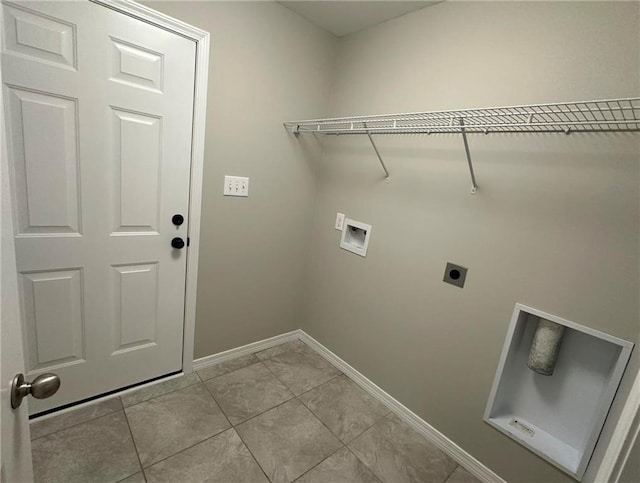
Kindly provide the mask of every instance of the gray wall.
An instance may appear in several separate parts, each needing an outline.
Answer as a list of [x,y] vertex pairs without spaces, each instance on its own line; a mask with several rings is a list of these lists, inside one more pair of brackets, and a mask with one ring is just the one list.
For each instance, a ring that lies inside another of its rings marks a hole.
[[[325,115],[338,39],[274,2],[146,2],[148,6],[210,32],[211,37],[202,220],[198,288],[195,357],[202,357],[298,328],[301,314],[303,269],[307,255],[315,196],[314,157],[319,146],[313,143],[293,143],[282,125],[284,120]],[[247,199],[222,197],[224,174],[250,177],[250,195]]]
[[[328,139],[321,160],[321,145],[312,138],[295,139],[282,129],[281,120],[322,116],[411,111],[637,95],[639,90],[638,3],[444,3],[339,40],[273,2],[148,2],[151,7],[212,32],[196,343],[197,358],[301,327],[510,482],[569,482],[567,477],[480,421],[514,302],[521,302],[633,341],[638,335],[639,256],[638,141],[633,135],[537,136],[496,135],[469,139],[481,191],[472,197],[461,140],[457,137],[389,137],[377,141],[393,175],[388,185],[365,138]],[[374,225],[368,258],[364,259],[338,249],[339,233],[332,228],[337,210]],[[251,176],[251,194],[246,200],[221,197],[224,174]],[[440,282],[448,259],[470,268],[467,285],[463,291]],[[629,385],[626,380],[614,409],[620,407]],[[637,372],[637,353],[629,369]]]
[[[480,190],[475,196],[469,194],[470,183],[460,136],[379,137],[378,146],[391,172],[391,183],[387,184],[366,137],[327,138],[321,165],[302,328],[496,472],[510,482],[568,482],[572,479],[482,422],[482,416],[514,304],[520,302],[629,340],[636,340],[639,328],[639,145],[637,135],[498,135],[469,137]],[[532,3],[446,2],[363,31],[341,41],[330,110],[332,115],[344,115],[429,110],[632,96],[639,95],[639,3],[536,2]],[[338,248],[340,233],[332,228],[337,211],[374,226],[366,260]],[[447,260],[469,267],[467,286],[463,290],[441,282]]]

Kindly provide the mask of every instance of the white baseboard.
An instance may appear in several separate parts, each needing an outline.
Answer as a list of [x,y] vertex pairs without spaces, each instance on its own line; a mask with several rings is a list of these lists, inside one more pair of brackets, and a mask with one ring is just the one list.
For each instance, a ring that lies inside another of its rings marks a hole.
[[193,370],[195,371],[240,357],[261,351],[289,341],[296,340],[299,338],[299,331],[295,330],[290,332],[252,343],[222,352],[193,360]]
[[299,330],[299,338],[345,374],[353,381],[378,400],[419,433],[456,461],[477,478],[486,483],[507,483],[503,479],[413,412],[375,384],[339,357],[302,330]]
[[289,341],[299,339],[313,349],[357,384],[383,404],[424,437],[456,461],[477,478],[486,483],[506,483],[504,480],[452,441],[359,372],[304,331],[300,329],[291,332],[245,345],[237,348],[194,360],[193,366],[194,370],[198,370],[246,355],[264,350]]

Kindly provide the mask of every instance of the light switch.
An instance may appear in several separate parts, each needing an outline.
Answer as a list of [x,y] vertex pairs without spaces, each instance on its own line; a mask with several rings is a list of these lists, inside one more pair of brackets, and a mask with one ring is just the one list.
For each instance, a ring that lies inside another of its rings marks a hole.
[[249,181],[249,177],[225,176],[223,192],[223,196],[227,196],[248,197]]
[[346,214],[341,213],[337,213],[335,224],[335,229],[338,230],[342,231],[344,225],[345,215]]

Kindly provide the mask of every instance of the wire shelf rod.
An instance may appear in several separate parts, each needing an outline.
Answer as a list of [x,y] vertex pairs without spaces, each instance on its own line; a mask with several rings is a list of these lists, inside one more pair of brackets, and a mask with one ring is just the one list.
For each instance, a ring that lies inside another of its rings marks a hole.
[[[463,110],[448,110],[421,112],[374,115],[340,117],[321,119],[315,119],[292,121],[285,123],[290,125],[297,124],[323,124],[364,121],[377,121],[390,119],[403,120],[410,120],[440,117],[448,118],[453,117],[462,117],[466,119],[472,117],[503,117],[507,114],[520,114],[524,115],[535,114],[558,115],[570,112],[579,112],[588,113],[592,115],[596,112],[600,114],[602,120],[612,120],[616,119],[614,112],[622,113],[622,119],[629,119],[624,115],[631,112],[634,120],[640,118],[640,98],[625,98],[619,99],[584,101],[565,103],[556,103],[500,107],[478,108]],[[615,106],[611,106],[611,102],[616,102]]]
[[[485,119],[504,119],[503,124],[521,124],[531,116],[543,119],[537,124],[545,124],[562,122],[576,124],[590,123],[594,124],[599,123],[605,124],[614,123],[635,123],[640,122],[640,117],[630,117],[636,110],[640,112],[640,106],[636,109],[617,110],[621,113],[621,118],[609,117],[601,109],[599,119],[593,111],[586,110],[572,111],[559,111],[549,112],[541,111],[517,113],[521,118],[516,118],[514,113],[510,114],[474,113],[463,115],[454,115],[443,117],[431,117],[425,116],[421,118],[400,116],[396,117],[371,117],[355,119],[336,120],[295,121],[284,123],[288,126],[298,125],[303,126],[337,126],[359,124],[365,122],[370,123],[395,122],[416,123],[435,122],[440,121],[451,122],[451,119],[462,118],[468,121],[477,119],[481,121]],[[583,114],[583,119],[578,118],[577,113]],[[587,113],[593,117],[590,121],[586,116]],[[573,114],[573,119],[569,118],[568,114]],[[550,115],[555,114],[556,118]]]
[[[558,129],[546,131],[535,131],[538,132],[561,132],[568,127],[583,126],[599,126],[599,132],[612,131],[638,131],[640,120],[634,121],[613,120],[609,121],[559,121],[553,120],[546,122],[534,122],[475,124],[464,124],[467,132],[481,133],[487,132],[509,132],[508,128],[529,128],[558,126]],[[373,126],[361,127],[351,126],[347,128],[337,127],[328,127],[324,129],[318,125],[311,130],[300,124],[298,132],[315,132],[321,134],[364,134],[371,132],[419,133],[428,131],[435,132],[452,132],[457,133],[461,132],[460,126],[451,123],[443,124],[423,124],[408,126]],[[518,130],[514,132],[527,132]]]

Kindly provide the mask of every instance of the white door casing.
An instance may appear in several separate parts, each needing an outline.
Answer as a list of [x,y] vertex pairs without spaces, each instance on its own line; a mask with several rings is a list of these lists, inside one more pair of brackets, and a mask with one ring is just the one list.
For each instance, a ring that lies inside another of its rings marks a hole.
[[[187,252],[170,249],[171,238],[193,236],[194,219],[189,219],[189,185],[194,186],[191,146],[196,42],[93,3],[30,2],[23,4],[5,3],[3,31],[3,84],[12,173],[18,277],[23,313],[27,376],[32,377],[42,372],[57,372],[63,381],[59,393],[47,401],[31,401],[32,414],[183,369],[183,323]],[[110,5],[136,11],[139,18],[149,13],[126,1]],[[171,223],[172,214],[184,214],[186,222],[178,228]],[[199,188],[195,207],[199,217]]]

